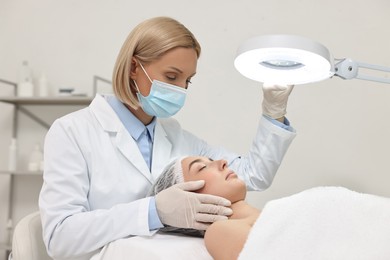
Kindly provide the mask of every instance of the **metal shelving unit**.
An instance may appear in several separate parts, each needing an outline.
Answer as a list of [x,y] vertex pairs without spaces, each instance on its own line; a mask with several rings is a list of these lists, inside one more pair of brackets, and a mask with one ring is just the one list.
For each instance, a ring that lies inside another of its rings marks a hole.
[[[0,103],[7,103],[14,106],[13,126],[12,130],[13,132],[12,137],[16,138],[18,130],[18,114],[23,113],[42,126],[47,129],[49,129],[50,125],[29,110],[27,106],[88,106],[92,100],[92,97],[78,96],[68,96],[46,97],[22,97],[11,96],[7,97],[0,97]],[[16,171],[0,170],[0,175],[10,175],[8,210],[8,241],[4,243],[0,243],[0,250],[4,250],[7,256],[11,252],[12,246],[13,216],[12,217],[13,205],[12,206],[13,199],[13,193],[15,176],[21,177],[32,176],[43,176],[41,171],[32,172],[28,171]]]
[[8,175],[25,176],[40,176],[44,173],[41,171],[12,171],[0,170],[0,175],[3,174]]
[[0,97],[0,102],[2,102],[19,105],[87,105],[92,101],[92,97],[76,96],[69,96],[47,97],[16,97],[13,96],[9,97]]

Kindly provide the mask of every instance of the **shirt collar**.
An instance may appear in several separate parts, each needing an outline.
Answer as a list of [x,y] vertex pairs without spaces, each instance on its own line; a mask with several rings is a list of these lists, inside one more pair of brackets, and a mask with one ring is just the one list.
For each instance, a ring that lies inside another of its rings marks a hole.
[[156,123],[156,119],[155,116],[151,122],[145,126],[139,119],[135,117],[127,107],[118,99],[112,95],[106,95],[105,98],[110,105],[116,113],[123,124],[134,140],[138,140],[141,135],[144,131],[146,127],[152,142],[154,141],[154,131]]

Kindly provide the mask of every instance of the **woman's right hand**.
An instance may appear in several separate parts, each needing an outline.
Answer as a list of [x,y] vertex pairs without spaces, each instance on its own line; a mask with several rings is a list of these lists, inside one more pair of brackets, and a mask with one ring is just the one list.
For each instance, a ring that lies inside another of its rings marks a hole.
[[204,181],[196,181],[181,183],[177,184],[162,191],[155,196],[157,211],[161,221],[164,224],[176,227],[185,228],[189,228],[201,230],[206,230],[210,224],[218,220],[223,220],[233,213],[229,207],[232,203],[230,201],[224,198],[207,194],[201,194],[192,192],[201,189],[204,185]]
[[262,104],[263,114],[271,118],[276,119],[283,118],[287,112],[286,113],[287,106],[287,102],[290,94],[293,89],[294,85],[275,85],[263,83],[263,102]]

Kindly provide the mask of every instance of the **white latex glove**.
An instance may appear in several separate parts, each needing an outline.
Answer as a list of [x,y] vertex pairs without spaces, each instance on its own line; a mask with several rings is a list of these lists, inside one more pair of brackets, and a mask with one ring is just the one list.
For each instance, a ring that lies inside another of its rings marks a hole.
[[270,117],[274,119],[282,118],[287,113],[286,111],[288,98],[293,88],[293,85],[274,85],[263,83],[263,102],[262,104],[263,114]]
[[228,206],[232,205],[230,201],[224,198],[212,195],[195,193],[189,191],[196,191],[204,186],[204,181],[200,181],[186,182],[177,184],[167,189],[162,191],[155,196],[157,211],[161,221],[164,224],[176,227],[185,228],[191,228],[201,230],[206,230],[209,225],[215,221],[227,219],[227,216],[233,213]]

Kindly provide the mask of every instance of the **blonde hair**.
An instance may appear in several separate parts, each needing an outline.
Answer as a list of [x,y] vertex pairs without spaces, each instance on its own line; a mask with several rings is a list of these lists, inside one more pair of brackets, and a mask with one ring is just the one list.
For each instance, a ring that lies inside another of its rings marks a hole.
[[128,36],[123,45],[118,55],[113,73],[113,89],[116,96],[122,102],[135,109],[140,106],[135,93],[135,88],[134,83],[130,78],[132,59],[134,57],[143,64],[147,64],[160,58],[168,51],[178,47],[193,48],[196,52],[199,59],[201,49],[200,45],[194,36],[184,25],[173,19],[168,17],[156,17],[144,21],[135,27]]

